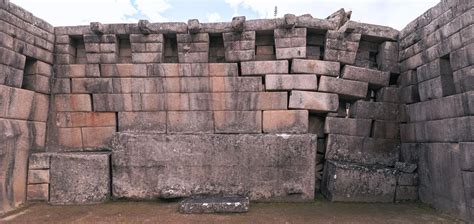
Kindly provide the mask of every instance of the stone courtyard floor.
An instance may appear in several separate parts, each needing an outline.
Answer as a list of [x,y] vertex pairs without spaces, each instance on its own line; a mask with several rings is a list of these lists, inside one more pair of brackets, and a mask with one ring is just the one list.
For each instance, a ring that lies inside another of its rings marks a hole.
[[372,204],[334,203],[321,200],[311,203],[251,203],[249,213],[238,214],[183,215],[177,212],[178,202],[112,202],[98,205],[82,206],[52,206],[45,204],[31,204],[16,212],[0,218],[0,223],[269,223],[273,224],[284,223],[323,223],[327,224],[336,223],[395,223],[399,224],[422,223],[463,223],[424,205],[413,203],[389,204]]

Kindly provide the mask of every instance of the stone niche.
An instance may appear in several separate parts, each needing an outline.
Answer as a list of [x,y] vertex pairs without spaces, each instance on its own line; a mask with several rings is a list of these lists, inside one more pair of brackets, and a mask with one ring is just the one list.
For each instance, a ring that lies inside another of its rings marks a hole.
[[308,134],[289,135],[285,134],[278,135],[268,134],[245,134],[235,135],[227,134],[179,135],[118,133],[113,140],[112,147],[112,193],[114,198],[126,198],[131,199],[180,198],[195,195],[244,195],[255,201],[310,201],[314,199],[314,185],[315,181],[314,168],[317,139],[316,135]]

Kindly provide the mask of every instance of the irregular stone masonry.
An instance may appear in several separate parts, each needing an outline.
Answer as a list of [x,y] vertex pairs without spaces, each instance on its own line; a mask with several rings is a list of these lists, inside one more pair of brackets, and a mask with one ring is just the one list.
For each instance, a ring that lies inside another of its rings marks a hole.
[[[10,211],[27,200],[42,200],[57,204],[83,204],[103,202],[111,198],[169,198],[202,194],[230,193],[265,201],[312,201],[316,188],[332,201],[391,202],[418,199],[468,220],[474,216],[471,190],[474,185],[471,144],[474,140],[473,83],[472,2],[445,0],[430,9],[400,32],[388,27],[350,21],[351,13],[340,10],[324,19],[286,14],[283,18],[248,20],[242,16],[223,23],[200,23],[196,18],[184,23],[151,23],[144,19],[135,24],[103,24],[95,22],[88,26],[54,27],[6,0],[0,2],[0,139],[5,149],[0,154],[0,212]],[[138,139],[148,153],[141,153],[126,139]],[[244,157],[255,169],[249,174],[247,166],[239,163]],[[441,186],[447,176],[452,179],[448,187]],[[231,151],[225,151],[228,144],[239,146]],[[167,145],[159,149],[154,148],[157,142]],[[221,157],[227,159],[225,165],[216,160]],[[455,159],[460,165],[448,167]],[[165,154],[174,160],[163,160]],[[166,168],[167,164],[180,169]]]

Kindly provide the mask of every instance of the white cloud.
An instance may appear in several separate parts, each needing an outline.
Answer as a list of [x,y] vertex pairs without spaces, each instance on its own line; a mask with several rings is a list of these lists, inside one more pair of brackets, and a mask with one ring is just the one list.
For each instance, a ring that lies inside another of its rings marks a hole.
[[234,11],[234,14],[238,14],[238,8],[241,7],[250,9],[256,12],[260,18],[272,18],[274,14],[274,9],[276,5],[278,9],[278,17],[282,17],[284,14],[289,13],[299,15],[308,13],[317,18],[324,18],[341,8],[353,11],[352,20],[363,22],[390,26],[398,29],[402,29],[406,25],[420,15],[425,11],[440,1],[438,0],[354,0],[350,1],[344,0],[260,0],[225,0]]
[[211,13],[207,13],[206,16],[207,22],[217,22],[221,21],[221,17],[219,13],[215,12]]
[[141,15],[154,22],[168,21],[160,14],[172,7],[164,0],[135,0],[136,9],[130,0],[40,0],[11,0],[11,2],[22,7],[55,26],[72,25],[86,25],[94,21],[98,21],[104,23],[128,23],[137,22],[138,18],[134,18],[135,15]]

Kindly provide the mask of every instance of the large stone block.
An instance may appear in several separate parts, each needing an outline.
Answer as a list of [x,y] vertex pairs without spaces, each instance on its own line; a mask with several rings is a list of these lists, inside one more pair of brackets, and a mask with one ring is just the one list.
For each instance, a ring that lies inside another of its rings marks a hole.
[[105,112],[110,112],[131,111],[136,111],[141,110],[141,98],[140,94],[93,94],[94,111]]
[[452,76],[438,76],[438,77],[421,82],[418,83],[418,88],[419,96],[421,101],[425,101],[440,98],[451,95],[455,93],[455,89],[454,84],[452,78]]
[[389,84],[390,76],[390,72],[384,72],[372,69],[352,66],[346,65],[342,70],[341,74],[342,78],[352,80],[364,82],[368,82],[369,83],[369,87],[374,88],[379,88],[390,85]]
[[113,80],[110,78],[74,78],[72,79],[71,80],[71,89],[72,93],[112,93],[114,92],[113,85]]
[[399,139],[400,135],[400,131],[399,122],[383,121],[374,121],[372,128],[372,136],[370,136],[376,138],[395,139]]
[[400,141],[398,140],[382,139],[352,136],[330,134],[328,138],[326,153],[326,159],[337,161],[351,162],[356,163],[369,165],[373,165],[377,164],[387,166],[393,166],[398,159],[400,154]]
[[115,113],[107,113],[85,112],[58,112],[56,115],[56,126],[59,127],[102,127],[111,126],[116,127],[116,118]]
[[34,184],[32,185],[27,185],[27,200],[30,201],[48,201],[49,199],[49,184]]
[[294,109],[303,109],[318,112],[324,113],[329,112],[334,112],[338,110],[339,104],[338,94],[322,93],[318,92],[300,91],[291,91],[289,103],[289,108]]
[[40,184],[49,183],[49,170],[29,170],[28,173],[28,184]]
[[61,94],[59,95],[55,95],[54,98],[55,105],[56,109],[56,111],[74,111],[78,112],[82,111],[86,112],[88,111],[92,111],[92,104],[90,95],[86,94]]
[[105,202],[110,196],[110,155],[107,153],[63,153],[59,154],[53,154],[51,157],[50,180],[50,203],[54,205],[74,205],[93,204]]
[[409,122],[413,122],[431,120],[437,120],[441,119],[458,117],[467,115],[474,114],[474,109],[471,113],[469,109],[470,107],[474,108],[474,102],[470,103],[474,97],[474,93],[467,93],[463,94],[459,94],[445,97],[428,101],[421,102],[407,105],[407,113]]
[[81,128],[82,130],[82,135],[83,147],[86,148],[90,148],[94,149],[101,148],[106,148],[109,144],[110,141],[112,137],[115,133],[116,131],[116,127],[114,126],[112,127],[85,127]]
[[344,99],[362,99],[367,97],[368,83],[356,81],[337,78],[326,76],[321,76],[320,80],[319,85],[318,91],[323,92],[335,93],[339,95],[339,98]]
[[349,111],[351,118],[361,118],[366,119],[381,120],[398,121],[400,113],[400,108],[398,104],[379,102],[372,102],[360,100],[352,104]]
[[384,102],[399,103],[400,101],[400,97],[401,89],[396,87],[388,86],[390,87],[384,87],[376,91],[376,101],[379,102]]
[[214,133],[214,128],[213,115],[212,111],[172,111],[168,112],[167,119],[167,133]]
[[215,133],[262,133],[262,111],[214,111],[214,117]]
[[30,170],[35,169],[49,169],[50,165],[50,154],[48,153],[34,153],[30,155],[28,165],[29,165],[28,167]]
[[166,116],[167,118],[166,112],[120,112],[118,115],[118,131],[140,132],[144,132],[165,133],[166,131]]
[[273,111],[263,111],[263,132],[266,133],[307,133],[309,126],[309,117],[308,119],[309,114],[307,110],[277,110]]
[[248,196],[250,200],[267,201],[309,201],[314,199],[314,167],[316,143],[316,135],[274,135],[262,134],[252,135],[248,134],[232,135],[217,134],[193,135],[151,135],[119,133],[114,140],[112,146],[113,182],[113,196],[117,198],[151,199],[158,198],[177,198],[203,194],[212,195],[219,194]]
[[291,73],[305,73],[321,75],[332,76],[336,77],[339,76],[340,70],[340,64],[337,62],[332,62],[317,60],[298,59],[294,59],[292,62],[291,69]]
[[32,91],[0,85],[0,117],[4,118],[8,118],[26,120],[30,118],[32,111],[34,100],[35,93]]
[[100,68],[101,74],[101,76],[106,77],[143,77],[147,76],[147,66],[144,64],[102,64]]
[[210,89],[211,92],[258,92],[263,91],[262,77],[211,77],[209,81]]
[[355,136],[369,137],[371,132],[372,120],[368,119],[354,119],[348,118],[330,117],[326,117],[324,125],[324,134],[337,134]]
[[464,143],[459,143],[460,153],[460,166],[462,170],[469,171],[474,171],[474,142],[462,142]]
[[473,126],[474,120],[474,116],[464,116],[466,117],[451,118],[439,120],[428,121],[413,123],[404,124],[400,126],[401,133],[401,139],[405,142],[465,142],[474,141],[474,131]]
[[396,182],[396,170],[394,169],[372,166],[365,166],[348,163],[331,161],[327,161],[325,165],[321,192],[331,201],[348,202],[382,202],[389,203],[393,202],[395,198]]
[[256,61],[242,62],[241,65],[241,71],[242,75],[255,75],[276,74],[288,74],[289,68],[288,61],[286,60],[282,60],[278,61]]
[[285,75],[275,74],[269,74],[265,76],[265,91],[280,90],[311,90],[316,91],[318,87],[317,82],[317,76],[313,74],[313,75],[307,74],[309,75],[301,74],[289,74]]

